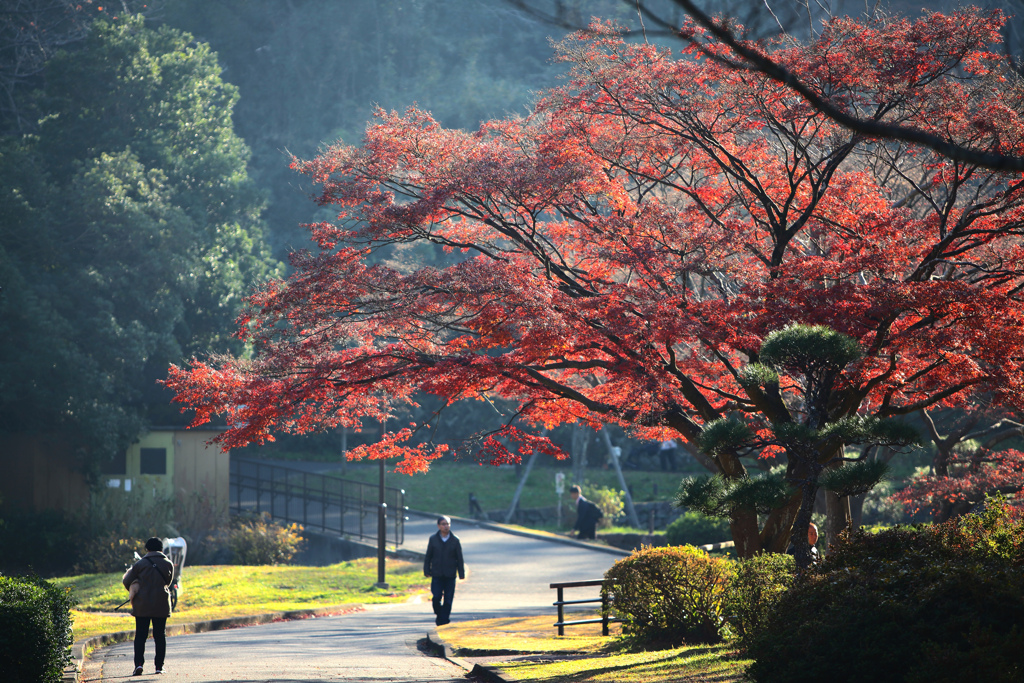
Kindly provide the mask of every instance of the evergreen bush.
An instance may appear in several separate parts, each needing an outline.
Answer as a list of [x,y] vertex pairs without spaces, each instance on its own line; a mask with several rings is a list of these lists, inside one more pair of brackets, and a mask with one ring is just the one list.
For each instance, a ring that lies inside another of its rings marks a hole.
[[611,608],[622,620],[624,634],[640,643],[665,642],[718,643],[726,633],[723,609],[725,594],[733,573],[732,562],[722,558],[712,558],[705,552],[691,546],[646,547],[615,563],[604,576],[612,586]]
[[859,532],[840,540],[821,564],[811,570],[779,599],[768,618],[749,637],[748,653],[756,660],[747,673],[757,683],[795,683],[825,680],[834,681],[888,680],[909,683],[933,683],[974,680],[999,683],[1024,680],[1024,526],[1001,501],[994,501],[984,512],[930,527],[898,527],[875,534]]
[[728,520],[723,518],[709,517],[693,511],[688,511],[668,525],[666,529],[666,538],[671,545],[699,545],[722,542],[730,540],[731,534]]
[[73,602],[69,590],[59,588],[37,577],[14,577],[0,576],[0,658],[4,680],[46,683],[62,681],[64,667],[70,662],[70,647],[72,643],[72,620],[70,612]]
[[735,565],[735,573],[725,597],[725,614],[734,633],[744,640],[752,633],[760,632],[776,604],[792,585],[796,574],[796,568],[793,556],[787,554],[763,553],[751,558],[737,561]]

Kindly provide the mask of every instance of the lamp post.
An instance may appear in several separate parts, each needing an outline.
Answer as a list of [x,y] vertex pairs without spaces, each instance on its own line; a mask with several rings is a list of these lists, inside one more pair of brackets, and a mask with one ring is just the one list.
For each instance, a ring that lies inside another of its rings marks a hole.
[[378,580],[374,587],[388,590],[389,585],[386,581],[386,512],[387,506],[385,500],[385,464],[383,459],[380,459],[379,465],[378,508]]

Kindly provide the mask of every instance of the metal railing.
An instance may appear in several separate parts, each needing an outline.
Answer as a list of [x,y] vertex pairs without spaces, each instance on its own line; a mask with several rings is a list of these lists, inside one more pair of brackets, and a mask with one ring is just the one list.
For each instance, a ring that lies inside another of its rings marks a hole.
[[[553,603],[557,608],[558,619],[554,626],[558,628],[558,636],[564,636],[564,626],[602,623],[602,636],[609,636],[609,623],[622,621],[610,615],[608,592],[602,591],[601,597],[594,599],[564,600],[564,588],[602,586],[607,582],[603,579],[556,583],[550,583],[550,588],[557,590],[557,601]],[[589,603],[601,603],[601,617],[569,621],[565,621],[564,610],[565,605],[587,604]]]
[[[230,462],[231,511],[239,513],[268,513],[272,519],[301,524],[307,528],[337,535],[376,541],[378,536],[379,490],[378,485],[343,479],[335,476],[306,472],[300,469],[233,457]],[[386,542],[398,546],[404,542],[404,522],[407,509],[404,503],[404,490],[385,486]]]

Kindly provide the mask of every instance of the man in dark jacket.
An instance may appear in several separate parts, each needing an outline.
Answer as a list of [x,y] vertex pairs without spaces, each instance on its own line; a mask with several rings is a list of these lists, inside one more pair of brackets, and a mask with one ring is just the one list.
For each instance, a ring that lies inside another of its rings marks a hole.
[[596,539],[596,527],[598,520],[603,517],[603,513],[597,505],[583,497],[579,485],[574,485],[570,487],[570,496],[576,503],[577,517],[574,529],[579,539]]
[[171,611],[171,602],[168,588],[173,576],[173,563],[162,553],[163,545],[159,538],[150,538],[145,545],[147,552],[141,559],[125,572],[122,582],[131,595],[133,582],[138,584],[132,600],[132,612],[136,620],[136,630],[134,644],[134,676],[141,676],[143,671],[145,643],[149,633],[150,621],[152,622],[155,645],[155,673],[162,674],[166,649],[165,626]]
[[464,563],[460,540],[450,531],[450,517],[442,516],[437,519],[438,532],[430,536],[424,564],[424,575],[431,578],[432,606],[436,616],[435,623],[440,626],[449,623],[452,603],[456,582],[456,575],[460,579],[465,579]]

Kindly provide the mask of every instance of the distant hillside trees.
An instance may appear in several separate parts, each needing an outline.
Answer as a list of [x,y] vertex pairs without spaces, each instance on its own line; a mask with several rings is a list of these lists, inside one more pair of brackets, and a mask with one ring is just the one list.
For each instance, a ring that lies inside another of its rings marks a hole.
[[[225,69],[224,78],[238,87],[237,130],[253,150],[252,173],[255,181],[268,192],[267,222],[275,255],[284,259],[289,251],[309,246],[308,235],[298,224],[321,219],[308,199],[316,190],[288,168],[289,153],[307,157],[340,137],[357,142],[371,117],[374,107],[402,110],[414,103],[447,126],[474,130],[484,120],[528,111],[536,92],[555,85],[564,67],[553,62],[549,38],[561,39],[566,31],[516,9],[503,0],[479,0],[338,2],[334,0],[295,0],[285,3],[268,0],[165,0],[160,16],[167,24],[190,32],[214,49]],[[610,18],[635,17],[635,8],[616,0],[589,0],[572,15],[586,21],[592,14]]]

